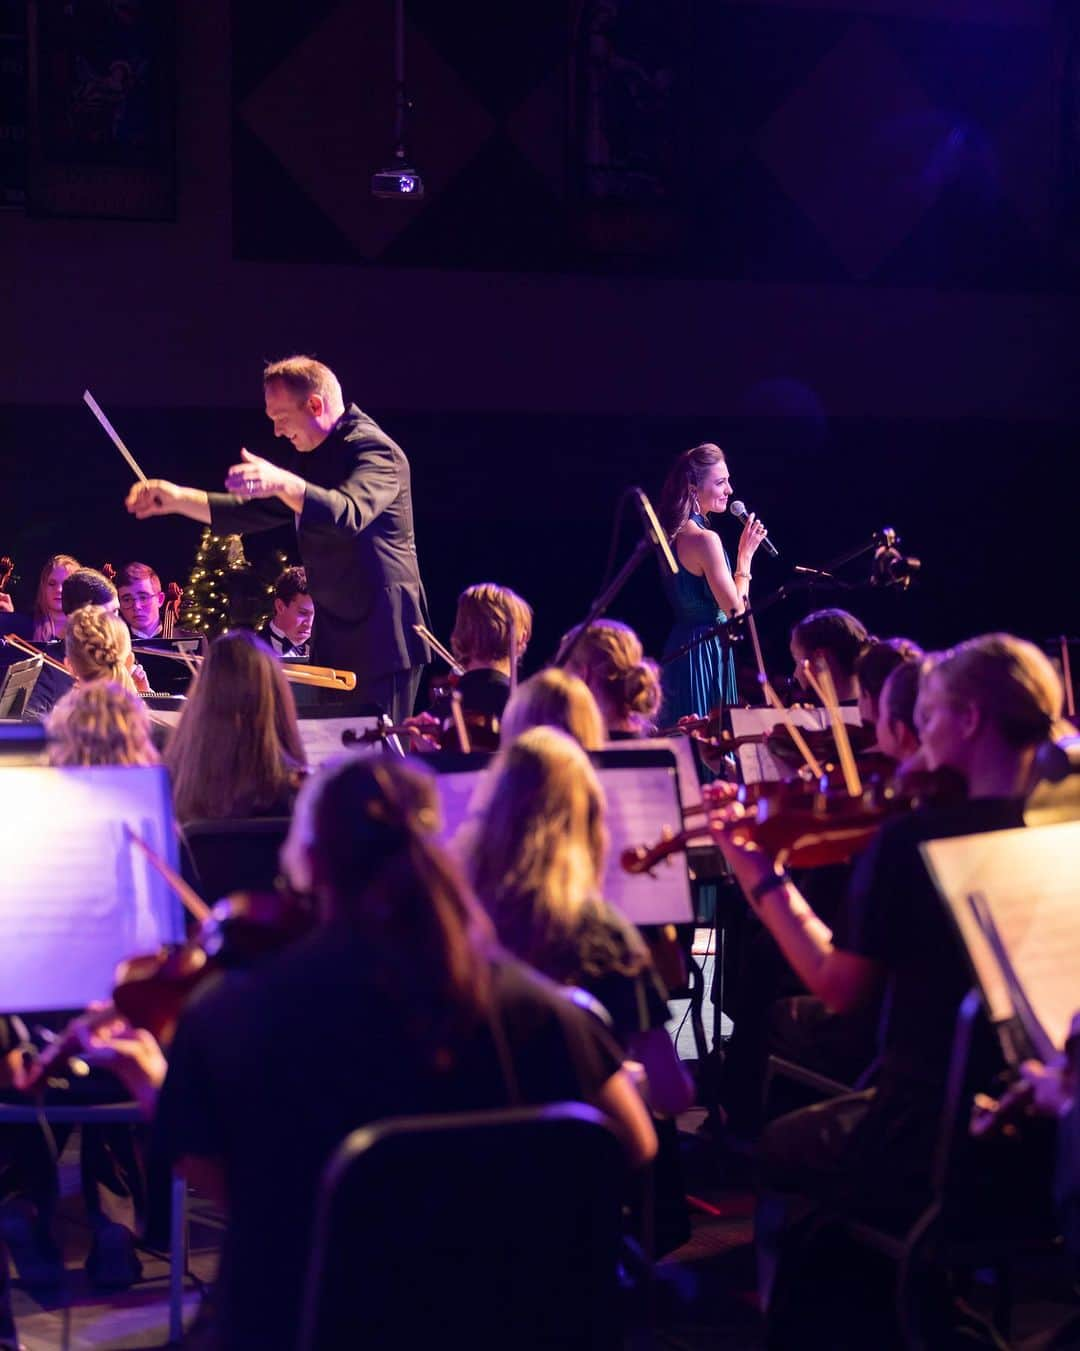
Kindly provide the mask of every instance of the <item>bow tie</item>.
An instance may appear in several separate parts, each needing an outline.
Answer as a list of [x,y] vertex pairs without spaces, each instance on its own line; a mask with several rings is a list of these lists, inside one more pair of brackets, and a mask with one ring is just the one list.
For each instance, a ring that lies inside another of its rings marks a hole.
[[295,644],[286,638],[282,638],[281,643],[281,655],[286,656],[294,653],[303,654],[306,644]]

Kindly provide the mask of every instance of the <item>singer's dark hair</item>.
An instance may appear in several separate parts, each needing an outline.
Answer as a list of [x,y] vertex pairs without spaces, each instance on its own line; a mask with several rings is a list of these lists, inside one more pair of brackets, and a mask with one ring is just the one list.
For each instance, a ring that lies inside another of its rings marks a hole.
[[708,470],[719,463],[726,463],[725,453],[714,443],[702,443],[682,453],[674,463],[667,476],[660,495],[658,517],[669,538],[673,537],[686,525],[691,513],[691,500],[693,491],[700,487]]

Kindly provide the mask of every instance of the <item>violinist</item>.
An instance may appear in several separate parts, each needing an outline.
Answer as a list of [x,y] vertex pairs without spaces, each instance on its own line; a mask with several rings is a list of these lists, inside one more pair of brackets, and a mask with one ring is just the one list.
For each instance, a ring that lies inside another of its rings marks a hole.
[[49,737],[48,762],[52,766],[150,765],[159,763],[160,758],[151,738],[151,727],[145,704],[134,694],[113,681],[102,680],[79,684],[59,700],[46,719]]
[[878,747],[900,767],[905,766],[918,754],[920,744],[919,735],[915,720],[915,709],[919,686],[919,662],[904,660],[888,675],[880,692],[875,728]]
[[61,591],[61,604],[65,616],[69,616],[74,610],[87,605],[100,606],[111,615],[120,616],[119,598],[115,586],[103,573],[95,569],[81,567],[72,571],[63,581]]
[[603,716],[609,741],[652,736],[655,731],[655,721],[662,699],[660,672],[656,663],[646,658],[640,638],[628,625],[612,619],[600,619],[589,626],[576,641],[566,665],[567,671],[580,677],[592,693]]
[[[351,1130],[388,1117],[481,1109],[564,1100],[591,1101],[609,1116],[633,1166],[655,1154],[655,1134],[614,1047],[592,1017],[497,947],[489,921],[447,855],[435,843],[439,802],[428,777],[413,765],[350,758],[315,775],[302,790],[282,859],[294,887],[313,890],[324,918],[316,932],[259,970],[229,977],[185,1008],[171,1050],[156,1123],[163,1148],[187,1173],[225,1192],[229,1213],[219,1287],[218,1346],[235,1350],[295,1348],[320,1178],[331,1154]],[[513,1065],[518,1093],[507,1083],[506,1062]]]
[[306,571],[301,567],[294,566],[284,569],[275,582],[273,592],[273,614],[258,633],[277,655],[295,661],[310,661],[310,643],[315,616],[315,604],[309,592]]
[[587,751],[602,749],[606,739],[603,718],[593,696],[582,680],[560,668],[550,667],[540,671],[521,684],[507,703],[501,727],[500,746],[509,747],[524,731],[537,726],[553,726],[569,734]]
[[445,747],[444,735],[453,731],[451,699],[456,692],[474,749],[493,749],[498,745],[500,724],[511,690],[511,677],[526,650],[532,634],[533,608],[511,588],[493,583],[480,583],[467,587],[458,598],[454,627],[451,634],[451,651],[463,673],[450,678],[450,689],[437,695],[426,712],[406,721],[420,749],[425,749],[422,739],[427,734],[436,738]]
[[[848,897],[848,930],[842,946],[773,858],[729,826],[715,829],[716,837],[752,907],[809,989],[834,1010],[855,1010],[887,990],[879,1032],[878,1071],[873,1087],[779,1119],[764,1133],[762,1151],[769,1190],[864,1208],[907,1212],[926,1198],[957,1008],[972,983],[966,957],[918,852],[921,841],[1022,826],[1025,789],[1037,748],[1046,740],[1062,706],[1061,684],[1045,656],[1031,644],[1007,634],[989,634],[924,660],[915,710],[926,765],[959,771],[967,782],[968,800],[954,807],[926,807],[887,822],[857,862]],[[791,1204],[773,1196],[759,1207],[763,1292],[768,1304],[776,1277],[775,1244],[785,1229]]]
[[[739,537],[734,571],[718,534],[708,526],[709,514],[726,512],[733,489],[724,451],[708,442],[681,454],[672,467],[663,486],[658,513],[661,525],[672,540],[679,574],[668,582],[676,621],[665,646],[665,657],[711,628],[741,613],[749,595],[752,561],[767,532],[751,512]],[[664,719],[670,724],[685,716],[707,716],[717,705],[732,705],[738,698],[733,656],[719,637],[713,635],[664,667]]]
[[128,629],[120,618],[100,604],[85,604],[68,614],[65,641],[65,653],[69,668],[79,681],[112,681],[134,694],[149,692],[149,686],[144,670],[135,661]]
[[842,609],[832,608],[811,612],[793,627],[790,638],[790,648],[795,678],[805,692],[810,689],[804,663],[809,662],[812,668],[822,663],[828,668],[840,703],[856,703],[859,691],[857,663],[872,641],[867,629],[855,616]]

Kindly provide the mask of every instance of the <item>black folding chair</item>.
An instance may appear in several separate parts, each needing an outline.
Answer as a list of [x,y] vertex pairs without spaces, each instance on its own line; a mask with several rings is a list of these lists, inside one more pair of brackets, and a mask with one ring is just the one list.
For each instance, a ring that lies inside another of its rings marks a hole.
[[350,1134],[324,1173],[306,1296],[301,1351],[336,1351],[446,1345],[521,1351],[616,1351],[622,1344],[618,1278],[624,1162],[621,1147],[601,1114],[582,1103],[387,1120]]
[[279,872],[278,856],[290,825],[290,817],[266,817],[235,820],[197,820],[186,823],[181,829],[181,836],[184,870],[195,889],[210,903],[233,892],[247,890],[271,890]]
[[1051,1205],[1050,1156],[1034,1150],[1021,1157],[1022,1143],[1005,1139],[998,1143],[1017,1157],[988,1157],[985,1142],[972,1141],[969,1129],[973,1094],[986,1086],[979,1081],[980,1047],[991,1035],[978,992],[972,990],[960,1004],[935,1155],[932,1166],[930,1200],[909,1225],[894,1227],[847,1214],[839,1220],[850,1237],[896,1262],[895,1300],[899,1325],[906,1348],[929,1347],[923,1321],[921,1277],[929,1270],[962,1272],[991,1268],[996,1275],[995,1325],[1007,1336],[1011,1316],[1011,1265],[1023,1253],[1054,1248],[1059,1228]]

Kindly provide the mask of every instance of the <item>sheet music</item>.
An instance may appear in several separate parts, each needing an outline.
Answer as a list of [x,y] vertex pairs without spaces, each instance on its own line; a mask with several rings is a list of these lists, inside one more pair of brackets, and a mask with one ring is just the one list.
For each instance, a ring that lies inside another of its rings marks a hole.
[[350,753],[378,751],[382,749],[379,742],[344,744],[342,734],[348,729],[358,734],[378,727],[378,717],[355,716],[351,717],[317,718],[299,718],[299,728],[309,768],[315,770],[328,761]]
[[[655,867],[654,875],[631,875],[621,867],[620,856],[625,849],[657,842],[665,828],[676,834],[683,828],[674,767],[600,766],[596,769],[607,801],[608,857],[602,885],[603,898],[636,924],[679,923],[692,921],[693,911],[685,851],[677,853]],[[440,839],[459,855],[472,843],[473,825],[482,809],[489,781],[484,770],[438,773],[436,779],[445,825]],[[618,748],[606,747],[602,755],[613,758]],[[626,750],[641,750],[641,742],[630,742]],[[660,748],[668,753],[672,750],[665,741]]]
[[682,830],[682,816],[676,792],[676,778],[669,768],[606,768],[599,769],[600,780],[606,796],[609,849],[603,884],[603,897],[635,924],[684,923],[694,919],[685,849],[674,854],[655,867],[652,874],[627,874],[619,861],[623,850],[657,842],[666,829],[675,835]]
[[1000,967],[972,912],[969,896],[981,892],[1037,1018],[1058,1048],[1063,1048],[1074,1011],[1080,1008],[1080,821],[1034,828],[1018,829],[927,842],[920,846],[928,867],[959,928],[993,1021],[1012,1018],[1014,1011],[1007,984]]
[[77,1008],[111,995],[115,967],[122,959],[183,938],[181,903],[145,859],[132,851],[123,834],[126,824],[175,869],[177,852],[167,775],[158,767],[56,769],[39,766],[0,770],[0,856],[5,860],[5,885],[0,894],[0,1008],[20,1012]]
[[[792,769],[772,755],[764,744],[759,743],[736,747],[743,782],[748,783],[775,781],[791,777]],[[730,711],[733,736],[758,736],[778,725],[782,720],[780,714],[771,707],[746,709],[732,707]],[[795,726],[802,730],[822,732],[830,729],[830,720],[825,708],[789,709],[789,715]],[[856,705],[841,705],[841,715],[845,724],[855,727],[861,726],[861,718]]]

